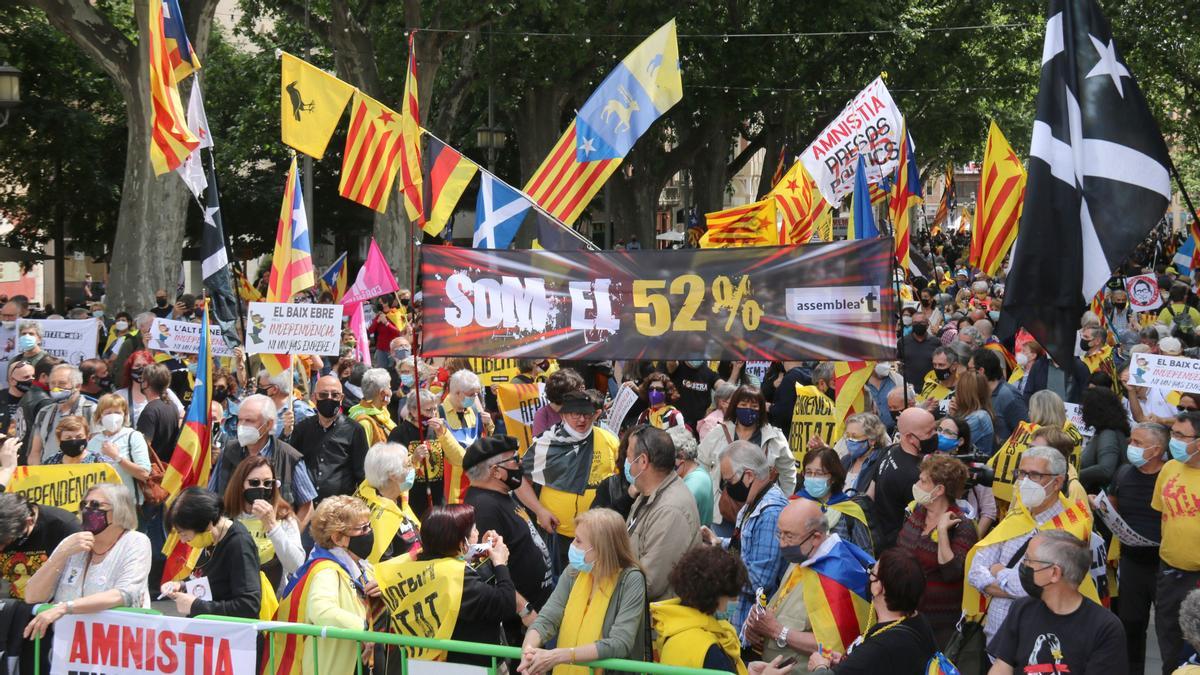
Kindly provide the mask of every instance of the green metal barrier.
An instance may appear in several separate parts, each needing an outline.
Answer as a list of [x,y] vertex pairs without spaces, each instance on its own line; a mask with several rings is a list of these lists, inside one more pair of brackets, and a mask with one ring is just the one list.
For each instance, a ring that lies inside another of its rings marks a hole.
[[[449,640],[442,640],[387,633],[271,621],[271,622],[214,615],[199,615],[194,618],[256,625],[257,629],[265,633],[288,634],[320,638],[349,640],[357,642],[440,650],[489,657],[492,661],[489,672],[494,675],[498,672],[498,660],[509,659],[519,661],[521,657],[521,649],[517,647]],[[641,673],[652,675],[729,675],[724,671],[688,668],[626,659],[604,659],[590,662],[581,662],[575,665],[588,668],[592,671],[601,670]],[[268,641],[268,655],[271,673],[275,670],[274,646],[272,641]],[[398,650],[402,661],[402,672],[407,673],[407,653],[403,650]],[[318,644],[314,639],[311,643],[313,654],[313,661],[317,662]],[[359,658],[356,671],[360,675],[364,669]]]

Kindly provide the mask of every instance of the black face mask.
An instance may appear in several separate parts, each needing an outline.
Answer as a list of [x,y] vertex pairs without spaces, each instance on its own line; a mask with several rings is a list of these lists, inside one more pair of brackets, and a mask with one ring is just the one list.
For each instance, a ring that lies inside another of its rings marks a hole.
[[723,481],[723,489],[728,496],[736,502],[744,503],[747,499],[749,495],[750,487],[742,482],[741,477],[738,480],[726,482]]
[[271,503],[273,496],[273,488],[265,487],[249,488],[243,490],[243,498],[248,506],[256,501],[261,500]]
[[69,457],[78,457],[82,455],[87,443],[87,439],[70,439],[60,441],[59,445],[63,454]]
[[139,367],[131,370],[131,379],[135,382],[141,383],[143,375],[143,368]]
[[926,455],[934,453],[938,448],[938,435],[936,432],[928,438],[919,441],[919,454]]
[[270,387],[258,387],[255,391],[256,394],[259,395],[267,396],[269,391],[270,391]]
[[333,399],[318,399],[316,402],[316,407],[318,412],[322,417],[331,418],[336,415],[340,407],[340,401]]
[[166,307],[168,303],[166,298],[156,298],[155,301],[157,306],[161,308]]
[[951,372],[949,368],[942,369],[935,368],[933,370],[938,381],[945,381],[950,378]]
[[1118,311],[1124,311],[1127,305],[1124,303],[1114,303],[1113,308]]
[[400,304],[405,307],[408,307],[412,301],[408,298],[401,298],[400,300]]
[[366,533],[350,537],[350,539],[346,549],[352,553],[360,559],[367,559],[371,552],[374,546],[374,531],[367,531]]
[[219,403],[224,403],[228,397],[228,389],[225,387],[217,387],[212,390],[212,401]]
[[15,383],[15,388],[23,394],[29,391],[32,386],[32,380],[26,380]]
[[1018,570],[1019,579],[1021,586],[1030,597],[1037,599],[1041,599],[1045,587],[1038,586],[1034,578],[1036,573],[1034,569],[1026,565],[1020,564]]
[[511,491],[518,489],[522,484],[524,475],[522,467],[519,465],[515,468],[499,467],[506,472],[503,481],[506,487]]
[[1090,341],[1082,337],[1079,341],[1079,347],[1081,351],[1086,352],[1091,349]]
[[918,337],[922,337],[926,335],[928,331],[928,324],[924,323],[916,323],[912,324],[912,333]]
[[107,392],[112,391],[113,381],[111,377],[107,376],[106,377],[97,379],[96,381],[96,385],[100,391]]

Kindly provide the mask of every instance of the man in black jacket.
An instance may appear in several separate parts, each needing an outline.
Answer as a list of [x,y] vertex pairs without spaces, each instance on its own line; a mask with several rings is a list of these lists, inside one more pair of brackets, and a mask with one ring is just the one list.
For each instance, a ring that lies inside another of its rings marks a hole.
[[352,494],[364,478],[364,461],[368,448],[366,435],[361,425],[355,423],[343,414],[340,407],[343,397],[342,385],[335,376],[327,375],[316,381],[315,394],[317,413],[298,422],[290,438],[291,445],[298,450],[313,473],[312,477],[318,492],[314,505],[330,495]]

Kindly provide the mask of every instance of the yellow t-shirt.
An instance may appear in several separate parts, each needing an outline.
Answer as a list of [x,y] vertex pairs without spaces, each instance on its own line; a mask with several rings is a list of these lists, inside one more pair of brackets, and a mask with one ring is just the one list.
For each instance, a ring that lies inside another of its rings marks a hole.
[[1187,314],[1191,321],[1193,327],[1200,326],[1200,311],[1193,307],[1188,306],[1183,303],[1171,303],[1163,308],[1160,312],[1157,319],[1158,323],[1170,326],[1174,323],[1174,317],[1186,311]]
[[540,492],[539,501],[559,519],[558,534],[567,537],[575,537],[575,517],[590,508],[596,493],[596,487],[605,479],[615,473],[616,458],[619,442],[616,436],[601,427],[593,427],[593,454],[587,482],[587,488],[582,495],[578,495],[543,486]]
[[1157,478],[1151,503],[1152,507],[1162,513],[1160,557],[1167,564],[1177,569],[1191,572],[1200,571],[1200,548],[1196,545],[1200,540],[1200,468],[1193,468],[1173,459],[1164,465]]

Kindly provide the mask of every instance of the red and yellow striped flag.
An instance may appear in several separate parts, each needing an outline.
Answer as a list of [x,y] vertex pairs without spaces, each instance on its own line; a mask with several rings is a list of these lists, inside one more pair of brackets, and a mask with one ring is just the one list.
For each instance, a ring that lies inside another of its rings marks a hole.
[[895,179],[890,192],[889,210],[894,229],[895,245],[895,255],[901,270],[907,273],[911,266],[910,245],[910,208],[922,202],[922,188],[912,140],[906,129],[906,121],[901,121],[901,142],[899,162],[896,170]]
[[939,225],[947,220],[951,208],[951,204],[955,197],[955,189],[953,169],[953,163],[947,163],[942,196],[937,210],[931,224],[931,236],[937,236],[934,232],[935,227],[940,232]]
[[[315,284],[315,279],[311,256],[311,248],[302,191],[294,156],[289,171],[277,227],[277,232],[265,302],[289,303],[293,296]],[[290,355],[261,354],[262,363],[273,376],[291,367]]]
[[700,248],[723,248],[753,246],[773,246],[779,243],[775,216],[776,212],[775,199],[770,197],[763,200],[749,204],[706,214],[707,230],[700,239]]
[[200,142],[188,128],[164,33],[163,3],[159,0],[150,0],[148,4],[148,55],[151,102],[151,134],[150,152],[152,164],[156,175],[161,175],[177,169]]
[[995,275],[1016,238],[1023,204],[1027,174],[1021,162],[994,121],[990,126],[985,152],[969,258],[970,264],[988,275]]
[[620,165],[621,158],[606,159],[584,162],[577,161],[576,124],[573,120],[558,142],[524,187],[524,191],[543,209],[569,226],[577,218],[603,184]]
[[808,243],[816,232],[832,228],[832,210],[821,194],[814,180],[802,162],[797,161],[777,183],[770,194],[776,201],[776,208],[782,216],[780,235],[781,243],[787,245]]
[[231,265],[235,281],[236,290],[241,300],[245,302],[250,302],[261,301],[263,297],[260,291],[251,284],[243,274],[239,265]]
[[408,158],[398,159],[405,145],[404,129],[401,115],[356,89],[352,106],[351,122],[347,135],[339,187],[339,195],[380,212],[385,212],[391,189],[397,174]]
[[420,112],[419,108],[418,87],[415,53],[415,36],[418,31],[414,30],[409,33],[409,56],[400,121],[402,139],[400,145],[400,161],[401,191],[409,221],[421,227],[425,219],[425,209],[423,203]]

